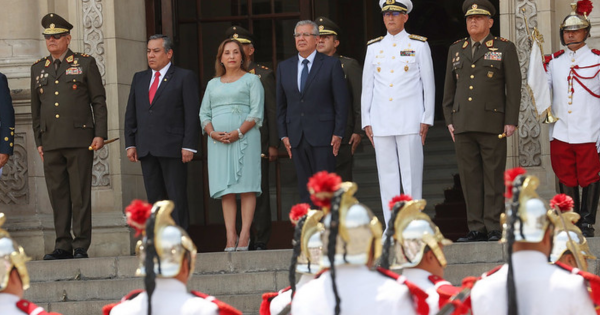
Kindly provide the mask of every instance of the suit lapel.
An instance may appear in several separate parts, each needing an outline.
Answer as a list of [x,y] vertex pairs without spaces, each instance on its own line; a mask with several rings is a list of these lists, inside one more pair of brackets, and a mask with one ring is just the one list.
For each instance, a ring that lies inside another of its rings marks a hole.
[[316,76],[316,74],[319,70],[323,63],[323,55],[317,52],[315,57],[313,61],[313,64],[310,70],[304,90],[303,89],[302,94],[303,96],[308,89],[311,83]]
[[149,98],[149,88],[151,83],[152,75],[152,71],[153,70],[149,69],[142,75],[141,79],[138,83],[138,87],[142,94],[143,98],[146,102],[149,106],[150,105]]
[[162,92],[166,89],[168,84],[170,83],[172,78],[175,71],[175,67],[171,64],[165,76],[162,80],[154,97],[153,101],[151,105],[152,106],[160,96]]
[[297,54],[296,55],[294,59],[293,65],[291,68],[291,76],[293,79],[294,86],[294,90],[298,92],[300,94],[299,86],[298,81],[298,66],[299,58]]

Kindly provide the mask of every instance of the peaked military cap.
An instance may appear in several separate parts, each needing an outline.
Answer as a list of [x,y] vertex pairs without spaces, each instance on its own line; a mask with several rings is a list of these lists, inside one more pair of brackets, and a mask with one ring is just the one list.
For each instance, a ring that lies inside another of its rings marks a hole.
[[495,15],[496,11],[495,7],[490,1],[486,0],[465,0],[462,8],[464,13],[466,17],[474,15],[483,15],[492,17]]
[[382,8],[382,12],[386,12],[391,11],[410,13],[412,11],[413,5],[411,1],[409,0],[380,0],[380,7]]
[[74,26],[57,14],[53,13],[49,13],[42,18],[41,24],[44,28],[43,35],[51,35],[58,34],[69,33]]
[[318,26],[319,31],[319,35],[334,35],[338,36],[341,34],[341,30],[338,25],[329,19],[321,16],[321,17],[316,17],[315,22]]
[[238,41],[243,44],[253,44],[254,40],[252,34],[246,29],[240,26],[232,26],[227,30],[225,34],[228,39],[234,39]]

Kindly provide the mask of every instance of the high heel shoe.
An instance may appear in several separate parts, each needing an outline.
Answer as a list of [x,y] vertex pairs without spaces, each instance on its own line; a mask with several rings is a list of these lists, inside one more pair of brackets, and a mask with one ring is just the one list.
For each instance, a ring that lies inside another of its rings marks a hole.
[[[237,238],[236,241],[235,246],[231,247],[226,247],[224,250],[224,252],[232,252],[236,251],[239,240],[239,238]],[[247,246],[246,249],[247,251]]]
[[[243,247],[241,247],[237,246],[235,250],[236,251],[248,251],[250,240],[248,240],[248,245]],[[238,240],[239,242],[239,239]]]

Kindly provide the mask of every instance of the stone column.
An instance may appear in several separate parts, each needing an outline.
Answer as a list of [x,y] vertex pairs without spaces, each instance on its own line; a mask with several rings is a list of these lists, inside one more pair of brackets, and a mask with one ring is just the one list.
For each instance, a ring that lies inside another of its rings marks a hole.
[[[122,119],[133,72],[145,69],[145,6],[143,0],[120,1],[114,0],[0,0],[0,6],[11,10],[0,10],[0,47],[0,71],[8,76],[17,120],[15,140],[15,153],[5,168],[0,183],[0,208],[9,218],[5,226],[35,260],[54,249],[55,236],[51,209],[44,178],[42,164],[35,147],[31,125],[30,94],[30,64],[48,54],[42,35],[41,18],[51,11],[62,16],[74,25],[70,48],[74,51],[85,52],[96,58],[107,92],[109,138],[122,137]],[[126,226],[123,211],[124,207],[134,197],[145,198],[139,165],[127,162],[122,141],[107,146],[96,153],[93,172],[92,210],[93,214],[93,238],[89,252],[91,256],[104,256],[127,255],[132,252],[130,232]],[[17,17],[19,23],[8,23]]]

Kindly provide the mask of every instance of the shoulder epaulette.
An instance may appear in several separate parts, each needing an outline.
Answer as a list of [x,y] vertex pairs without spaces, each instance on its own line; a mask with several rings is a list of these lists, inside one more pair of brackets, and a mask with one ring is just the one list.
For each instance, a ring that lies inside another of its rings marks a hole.
[[495,37],[493,38],[504,42],[509,42],[509,40],[502,37]]
[[560,50],[556,52],[552,55],[554,59],[555,58],[556,58],[564,54],[565,52],[564,50]]
[[264,293],[262,296],[262,300],[259,311],[259,315],[271,315],[270,310],[270,306],[273,299],[281,294],[290,290],[291,290],[291,286],[289,286],[277,292],[272,292]]
[[427,37],[422,36],[418,35],[411,34],[410,36],[409,34],[409,38],[411,39],[420,41],[425,42],[427,41]]
[[34,62],[32,65],[34,65],[38,63],[43,60],[46,60],[47,58],[48,57],[45,57],[41,58]]
[[213,296],[208,295],[201,292],[195,291],[191,291],[191,294],[198,297],[210,302],[216,304],[219,309],[219,315],[242,315],[242,312],[238,310],[232,306],[221,301],[217,299]]
[[78,55],[84,57],[92,57],[88,54],[84,53],[75,52],[74,55]]
[[131,300],[138,296],[141,293],[145,291],[141,289],[137,289],[132,291],[123,297],[119,302],[113,303],[103,306],[102,310],[103,314],[104,315],[109,315],[113,308],[114,308],[118,305],[129,300]]
[[17,308],[26,314],[45,315],[60,315],[60,314],[52,312],[47,312],[42,308],[33,303],[23,299],[22,299],[16,303]]
[[458,40],[453,43],[452,45],[465,41],[469,38],[466,37],[462,39],[460,39]]
[[342,59],[346,59],[351,60],[352,58],[341,55],[339,57]]
[[373,39],[372,39],[367,42],[367,46],[380,41],[384,38],[384,36],[380,36],[380,37]]
[[564,264],[560,262],[555,263],[556,266],[569,272],[572,274],[578,275],[582,277],[586,280],[588,286],[588,290],[591,299],[597,309],[600,304],[600,278],[598,276]]
[[597,55],[600,55],[600,50],[594,49],[592,49],[592,52]]

